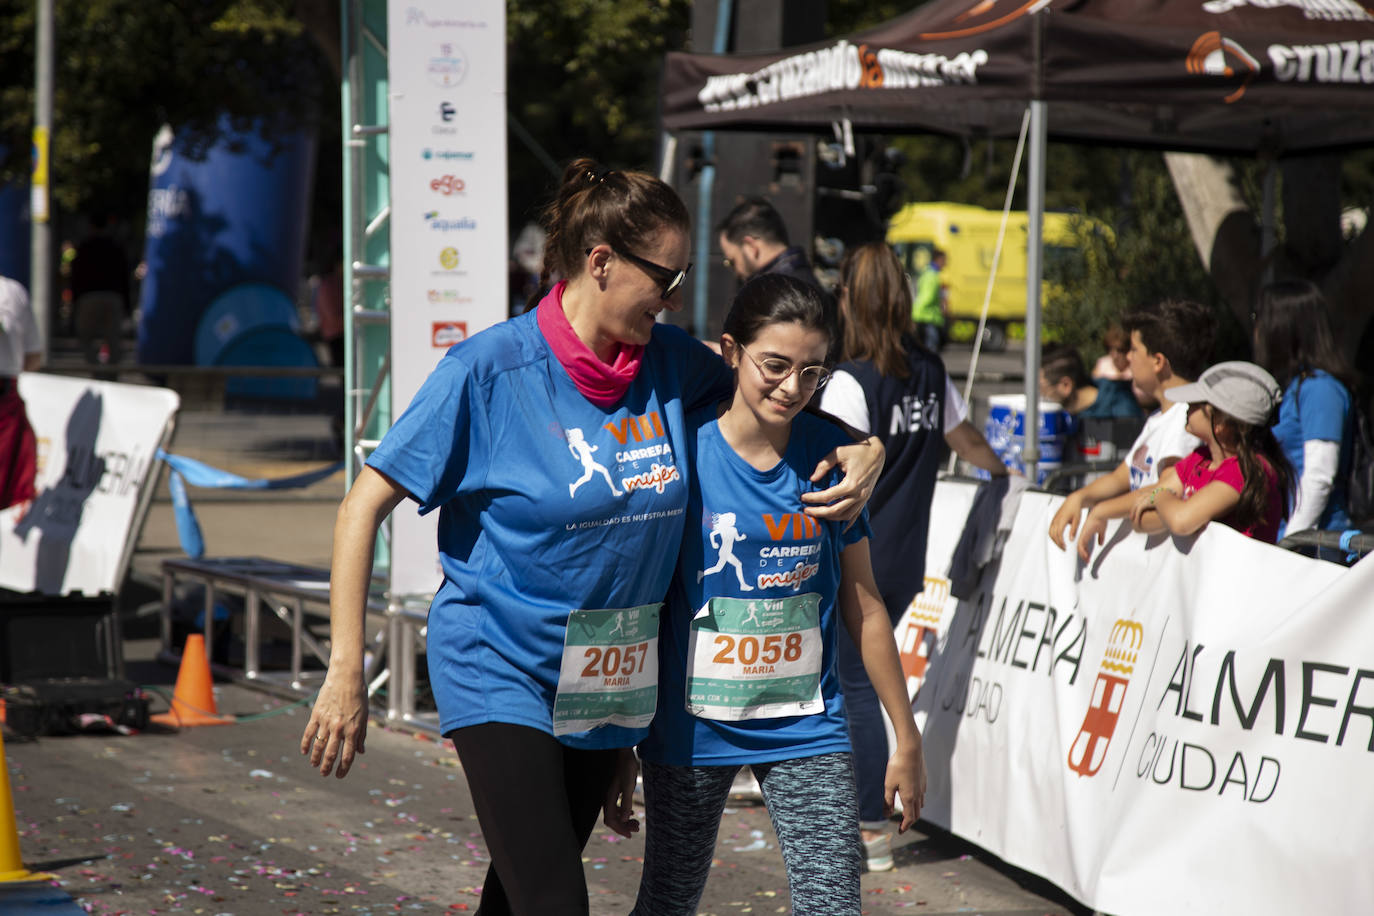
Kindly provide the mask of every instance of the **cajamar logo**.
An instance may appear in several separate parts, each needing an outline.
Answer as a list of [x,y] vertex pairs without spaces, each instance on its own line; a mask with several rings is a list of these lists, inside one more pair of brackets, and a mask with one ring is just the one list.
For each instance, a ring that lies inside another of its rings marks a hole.
[[1190,74],[1222,77],[1233,84],[1238,80],[1240,85],[1223,99],[1228,104],[1236,102],[1243,96],[1249,85],[1260,72],[1260,63],[1235,41],[1225,38],[1217,30],[1203,33],[1193,44],[1186,59],[1187,70]]
[[1127,688],[1144,638],[1143,626],[1135,621],[1118,619],[1111,630],[1085,719],[1069,751],[1067,760],[1069,769],[1083,776],[1094,776],[1103,764],[1109,744],[1117,724]]

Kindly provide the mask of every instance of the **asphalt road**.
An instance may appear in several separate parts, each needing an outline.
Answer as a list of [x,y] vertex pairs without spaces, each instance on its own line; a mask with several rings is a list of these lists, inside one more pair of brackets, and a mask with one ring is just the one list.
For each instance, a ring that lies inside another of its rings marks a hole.
[[[296,751],[306,711],[250,689],[226,684],[218,687],[217,710],[242,716],[238,724],[182,730],[153,729],[133,737],[101,733],[6,742],[23,861],[29,869],[54,872],[78,905],[95,914],[193,914],[255,916],[475,911],[488,859],[462,774],[451,748],[433,739],[372,726],[366,752],[347,779],[321,778]],[[897,850],[895,871],[863,877],[865,913],[975,913],[1026,916],[1083,912],[1056,898],[1054,890],[985,856],[951,836],[916,834]],[[766,811],[750,801],[730,806],[722,824],[715,863],[700,913],[789,913],[785,874]],[[584,855],[593,914],[627,914],[633,902],[643,851],[642,839],[623,840],[602,827],[594,833]],[[160,673],[135,664],[135,673]]]

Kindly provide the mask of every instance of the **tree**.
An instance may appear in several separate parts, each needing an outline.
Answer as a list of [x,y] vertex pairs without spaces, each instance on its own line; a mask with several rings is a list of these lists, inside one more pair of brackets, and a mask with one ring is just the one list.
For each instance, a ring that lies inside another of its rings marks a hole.
[[1277,164],[1276,248],[1264,252],[1254,192],[1245,193],[1245,177],[1232,162],[1202,155],[1171,153],[1164,156],[1187,218],[1196,252],[1231,311],[1248,329],[1252,304],[1267,269],[1276,277],[1289,276],[1310,279],[1323,288],[1338,335],[1350,356],[1357,356],[1357,368],[1369,372],[1370,318],[1374,311],[1374,235],[1367,228],[1347,235],[1342,228],[1342,215],[1348,208],[1359,207],[1367,215],[1374,189],[1371,173],[1374,155],[1366,151],[1345,156],[1329,155],[1284,159]]
[[[148,187],[147,171],[153,138],[162,124],[172,124],[200,150],[215,140],[220,115],[228,115],[239,128],[253,123],[268,137],[281,130],[313,125],[337,112],[337,104],[326,104],[335,83],[317,46],[293,14],[291,0],[182,0],[152,3],[141,0],[58,0],[56,7],[55,117],[51,148],[54,202],[67,211],[97,208],[125,214],[141,212]],[[34,75],[34,11],[32,2],[5,0],[0,6],[0,132],[5,153],[0,180],[28,182]]]

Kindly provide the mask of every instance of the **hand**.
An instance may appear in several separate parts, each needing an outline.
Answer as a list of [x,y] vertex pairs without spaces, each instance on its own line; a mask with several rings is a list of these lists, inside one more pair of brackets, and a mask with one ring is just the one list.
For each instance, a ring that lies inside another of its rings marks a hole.
[[367,693],[360,676],[347,684],[339,684],[331,668],[316,699],[302,737],[300,752],[309,757],[311,766],[319,768],[321,776],[328,776],[332,768],[338,778],[346,777],[357,754],[363,754],[368,720]]
[[1069,528],[1068,541],[1076,538],[1083,506],[1082,496],[1075,492],[1067,496],[1051,520],[1049,531],[1049,536],[1053,543],[1062,550],[1068,550],[1064,533],[1065,526]]
[[898,829],[900,834],[914,825],[924,805],[927,783],[927,775],[919,736],[915,741],[905,745],[900,744],[888,763],[885,784],[885,800],[886,814],[890,817],[893,812],[895,799],[900,794],[903,807],[903,817]]
[[825,490],[803,493],[801,497],[808,515],[825,520],[852,520],[858,517],[871,496],[885,461],[885,449],[874,435],[863,442],[840,446],[823,459],[809,479],[814,483],[824,479],[836,466],[844,470],[845,476],[838,484]]
[[638,819],[634,817],[633,798],[639,770],[638,762],[632,749],[624,748],[620,750],[615,773],[609,786],[603,808],[605,825],[619,835],[629,838],[641,828]]
[[1101,546],[1104,542],[1108,520],[1094,510],[1090,510],[1077,540],[1077,550],[1080,558],[1085,564],[1090,560],[1095,540],[1097,546]]
[[1154,507],[1154,500],[1152,497],[1152,490],[1143,490],[1137,491],[1137,495],[1131,509],[1130,518],[1133,527],[1137,527],[1145,513]]

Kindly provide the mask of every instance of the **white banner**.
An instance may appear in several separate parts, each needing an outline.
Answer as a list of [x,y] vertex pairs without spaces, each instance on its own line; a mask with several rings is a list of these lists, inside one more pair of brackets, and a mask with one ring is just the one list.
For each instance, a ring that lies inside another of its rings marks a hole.
[[15,591],[62,595],[78,592],[89,596],[118,591],[133,547],[134,527],[143,490],[156,480],[157,453],[180,402],[176,393],[166,389],[30,373],[19,375],[18,387],[37,441],[36,497],[21,520],[21,506],[0,511],[0,586]]
[[[507,317],[509,304],[506,173],[505,4],[499,0],[469,0],[461,4],[432,1],[388,4],[388,38],[390,197],[392,408],[399,415],[449,346]],[[391,588],[397,595],[432,594],[440,580],[437,552],[437,512],[419,518],[411,506],[392,515]]]
[[[1026,493],[1000,563],[993,562],[968,600],[948,597],[949,581],[936,574],[896,630],[924,738],[930,785],[924,817],[1057,884],[1084,903],[1113,914],[1350,913],[1374,909],[1374,875],[1360,857],[1372,795],[1368,780],[1374,746],[1374,557],[1348,570],[1251,540],[1215,523],[1195,539],[1147,538],[1120,526],[1086,566],[1048,541],[1047,531],[1058,497]],[[944,572],[972,499],[969,485],[941,482],[936,493],[927,570]]]

